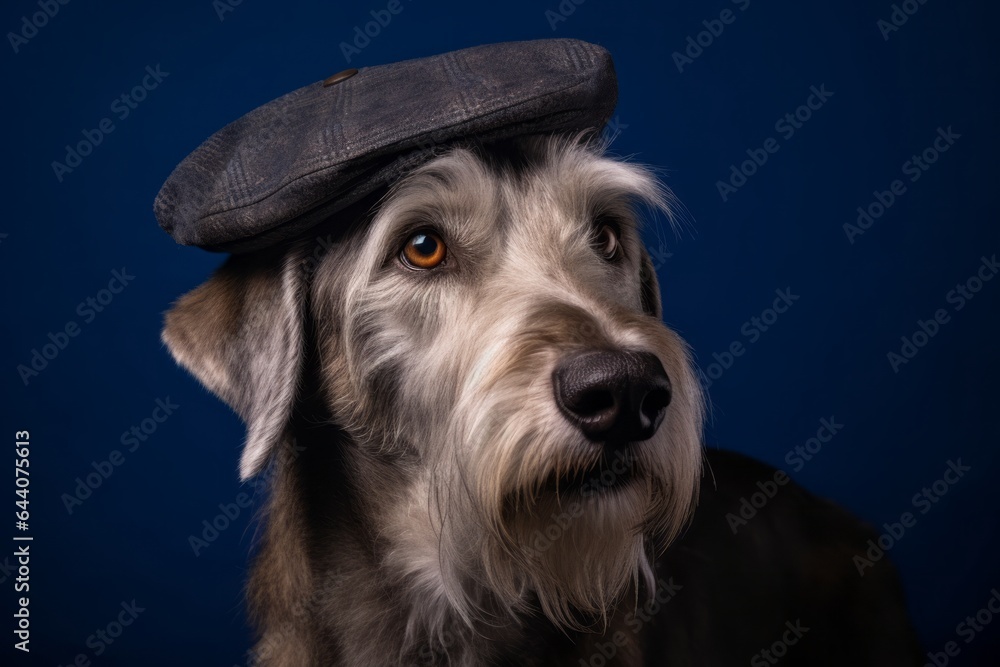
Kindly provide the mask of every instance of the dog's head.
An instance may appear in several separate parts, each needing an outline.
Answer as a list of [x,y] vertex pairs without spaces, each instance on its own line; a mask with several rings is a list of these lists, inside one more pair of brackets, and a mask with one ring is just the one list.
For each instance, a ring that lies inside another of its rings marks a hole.
[[650,576],[652,552],[676,534],[691,511],[700,475],[701,395],[682,340],[662,324],[656,274],[638,234],[637,205],[668,209],[669,197],[647,170],[602,156],[600,148],[575,140],[544,138],[489,148],[454,148],[421,166],[396,185],[370,214],[317,259],[315,239],[229,260],[209,282],[181,299],[168,315],[164,339],[177,360],[241,414],[249,428],[240,470],[245,479],[262,470],[277,442],[287,435],[310,344],[331,416],[349,438],[351,468],[361,478],[356,490],[376,510],[387,569],[413,579],[413,586],[471,620],[486,608],[516,611],[537,601],[553,621],[569,627],[606,612],[631,581]]

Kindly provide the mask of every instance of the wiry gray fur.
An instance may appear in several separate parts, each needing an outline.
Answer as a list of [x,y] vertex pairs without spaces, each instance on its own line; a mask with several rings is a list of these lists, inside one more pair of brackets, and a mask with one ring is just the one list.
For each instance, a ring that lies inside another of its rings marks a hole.
[[[605,156],[599,148],[576,139],[546,138],[520,142],[511,161],[476,148],[453,148],[410,174],[386,196],[369,221],[342,239],[313,267],[308,239],[276,251],[234,258],[210,281],[179,301],[167,318],[164,339],[176,359],[242,415],[250,432],[239,471],[244,479],[256,474],[278,452],[267,528],[249,590],[263,632],[256,656],[266,665],[486,665],[529,640],[530,618],[543,618],[562,631],[613,628],[640,589],[652,590],[652,559],[683,526],[692,509],[701,474],[702,397],[683,341],[661,323],[657,281],[637,231],[636,205],[645,204],[670,213],[669,196],[648,171]],[[650,440],[635,444],[634,478],[622,488],[580,499],[583,510],[542,550],[534,540],[574,498],[552,491],[547,482],[597,466],[599,453],[557,410],[551,382],[554,365],[566,354],[594,348],[653,352],[663,364],[674,390],[663,424]],[[323,453],[295,456],[293,411],[304,372],[315,372],[324,421],[336,427]],[[448,260],[438,269],[417,272],[399,263],[399,250],[410,234],[431,226],[448,244]],[[623,255],[609,263],[592,247],[596,224],[610,219],[620,226]],[[318,484],[317,460],[332,461],[328,487]]]

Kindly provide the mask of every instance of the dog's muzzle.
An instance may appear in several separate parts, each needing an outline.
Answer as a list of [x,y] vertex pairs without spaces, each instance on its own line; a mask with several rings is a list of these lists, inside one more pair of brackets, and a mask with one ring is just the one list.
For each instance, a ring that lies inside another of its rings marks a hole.
[[620,446],[649,439],[654,435],[661,423],[671,399],[671,384],[662,364],[655,354],[646,352],[597,350],[581,352],[565,357],[553,371],[553,385],[556,402],[564,416],[580,430],[587,439],[610,446]]

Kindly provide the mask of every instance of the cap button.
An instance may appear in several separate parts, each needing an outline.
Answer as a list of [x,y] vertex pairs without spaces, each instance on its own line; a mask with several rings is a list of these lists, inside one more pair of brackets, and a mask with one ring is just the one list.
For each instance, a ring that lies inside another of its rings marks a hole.
[[329,77],[323,81],[323,86],[328,87],[336,84],[353,76],[358,73],[358,69],[352,68],[351,69],[347,69],[337,73]]

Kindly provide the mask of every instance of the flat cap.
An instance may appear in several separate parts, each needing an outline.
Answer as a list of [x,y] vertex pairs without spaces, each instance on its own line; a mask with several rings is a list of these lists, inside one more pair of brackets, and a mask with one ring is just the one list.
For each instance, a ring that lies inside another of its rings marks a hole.
[[256,109],[216,132],[177,166],[162,187],[153,206],[159,225],[179,243],[217,251],[244,252],[271,245],[299,234],[347,206],[384,187],[435,154],[436,147],[465,140],[493,141],[526,135],[602,128],[609,118],[617,102],[617,86],[611,55],[602,47],[570,38],[490,44],[430,57],[346,71],[283,96]]

